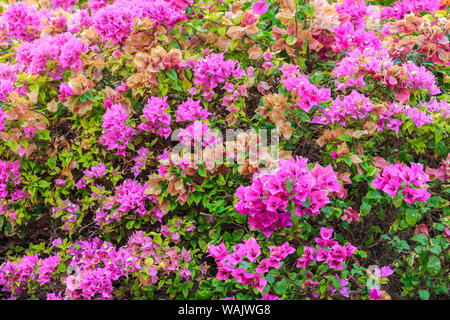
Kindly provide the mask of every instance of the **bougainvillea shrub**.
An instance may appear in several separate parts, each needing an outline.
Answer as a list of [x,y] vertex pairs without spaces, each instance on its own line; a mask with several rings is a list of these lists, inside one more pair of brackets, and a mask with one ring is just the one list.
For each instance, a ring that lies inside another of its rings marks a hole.
[[448,0],[281,0],[49,0],[1,1],[0,13],[0,298],[65,300],[128,299],[298,300],[323,299],[380,300],[399,299],[449,299],[450,186],[449,123],[450,56]]

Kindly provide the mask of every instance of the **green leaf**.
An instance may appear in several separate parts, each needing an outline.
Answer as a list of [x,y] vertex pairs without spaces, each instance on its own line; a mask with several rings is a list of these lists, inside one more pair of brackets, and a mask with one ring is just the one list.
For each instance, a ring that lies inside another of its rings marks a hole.
[[365,216],[370,213],[371,209],[372,206],[366,202],[363,201],[360,207],[360,212],[362,216]]
[[156,38],[160,41],[165,41],[163,42],[169,43],[169,39],[168,39],[167,35],[161,35]]
[[286,43],[290,46],[294,45],[297,41],[297,38],[293,36],[288,36],[286,39]]
[[40,180],[38,183],[39,188],[44,189],[48,188],[50,186],[50,182],[44,180]]
[[198,168],[198,174],[203,177],[206,177],[207,176],[206,172],[206,168],[202,166]]
[[356,250],[355,253],[359,255],[360,257],[364,259],[365,258],[367,258],[367,256],[366,252],[360,250]]
[[428,244],[428,239],[426,235],[422,234],[417,234],[415,235],[411,238],[412,240],[417,242],[425,246]]
[[56,168],[57,162],[56,157],[50,157],[52,158],[48,158],[47,163],[48,167],[52,169]]
[[232,235],[234,241],[238,241],[241,240],[244,234],[244,231],[240,229],[239,230],[235,230]]
[[353,141],[353,140],[351,136],[344,134],[339,136],[336,138],[342,141],[351,142]]
[[239,43],[240,39],[234,39],[233,41],[232,39],[229,47],[230,52],[234,51],[234,50],[237,46]]
[[291,179],[287,178],[286,179],[286,189],[288,193],[291,193],[293,186],[293,181]]
[[315,10],[314,6],[313,6],[309,4],[305,5],[304,6],[303,11],[305,14],[306,15],[310,17],[311,18],[315,17],[314,16],[314,8]]
[[430,251],[435,254],[438,255],[441,253],[442,249],[439,245],[433,245],[429,248],[429,252]]
[[427,268],[428,272],[432,275],[436,275],[440,272],[441,268],[441,264],[439,258],[435,256],[431,256],[429,260],[428,259]]
[[186,91],[190,89],[191,87],[192,89],[192,85],[190,81],[186,78],[184,78],[182,82],[182,86],[184,91]]
[[393,199],[393,203],[395,207],[399,208],[402,205],[403,201],[403,197],[404,197],[402,193],[398,193]]
[[414,226],[416,223],[422,217],[417,209],[407,209],[405,217],[406,221],[410,226]]
[[273,275],[269,273],[269,274],[266,275],[267,283],[268,281],[269,285],[272,285],[275,279],[274,275]]
[[87,92],[84,96],[91,101],[92,101],[94,100],[93,95],[91,91]]
[[421,299],[424,300],[429,300],[430,296],[429,292],[427,291],[429,290],[420,290],[418,293]]
[[384,198],[383,197],[378,191],[374,190],[371,190],[367,193],[366,198],[368,199],[372,199],[376,200]]
[[177,74],[175,70],[172,69],[166,72],[166,73],[169,79],[176,81],[177,81],[178,77],[177,79]]
[[302,203],[302,204],[305,208],[309,208],[309,207],[311,203],[311,197],[308,196],[306,199],[306,201],[300,203]]
[[224,175],[218,175],[217,180],[217,185],[222,186],[224,186],[226,182],[224,177],[222,176]]
[[287,290],[289,286],[289,283],[287,279],[283,279],[280,281],[276,282],[273,286],[274,291],[278,294],[280,295],[284,294]]
[[346,155],[342,157],[344,161],[347,165],[347,166],[351,167],[352,163],[352,160],[350,155]]

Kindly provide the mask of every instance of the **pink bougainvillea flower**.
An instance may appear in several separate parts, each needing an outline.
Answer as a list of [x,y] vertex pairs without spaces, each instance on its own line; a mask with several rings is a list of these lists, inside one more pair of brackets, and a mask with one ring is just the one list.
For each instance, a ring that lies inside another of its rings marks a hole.
[[271,295],[267,293],[268,294],[266,294],[260,299],[263,300],[282,300],[282,299],[276,296],[272,295]]
[[247,257],[250,261],[255,262],[257,257],[260,255],[260,247],[257,241],[253,238],[249,238],[248,240],[244,241],[247,251]]
[[378,277],[387,277],[393,274],[394,272],[395,271],[391,269],[389,265],[387,266],[385,266],[380,269],[375,270],[375,275]]
[[370,296],[372,300],[380,300],[382,297],[381,291],[377,288],[376,287],[372,287],[370,290]]
[[36,130],[36,128],[24,128],[24,132],[26,137],[33,138]]
[[261,0],[259,1],[258,1],[252,5],[252,10],[253,14],[255,14],[262,15],[268,11],[268,6],[266,2],[267,1]]
[[62,186],[66,184],[66,181],[63,179],[55,179],[55,181],[54,181],[56,186]]
[[322,227],[320,230],[321,237],[323,240],[327,240],[331,239],[333,231],[333,229],[329,229]]

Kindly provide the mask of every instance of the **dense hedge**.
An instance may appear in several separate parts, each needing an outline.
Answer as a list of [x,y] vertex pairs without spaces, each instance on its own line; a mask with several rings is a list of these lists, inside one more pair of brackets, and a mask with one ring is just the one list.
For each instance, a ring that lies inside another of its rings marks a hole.
[[0,19],[0,281],[0,299],[402,299],[406,298],[437,299],[448,298],[450,221],[449,91],[450,62],[448,0],[403,1],[325,0],[144,0],[50,0],[2,1]]

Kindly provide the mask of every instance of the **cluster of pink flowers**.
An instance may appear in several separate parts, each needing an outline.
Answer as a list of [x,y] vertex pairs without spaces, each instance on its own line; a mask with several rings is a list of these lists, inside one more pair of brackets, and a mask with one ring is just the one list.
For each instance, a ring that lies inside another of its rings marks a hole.
[[328,264],[331,269],[343,270],[343,262],[349,257],[353,255],[357,248],[348,243],[344,246],[341,246],[338,241],[332,239],[333,229],[322,228],[321,227],[320,233],[321,237],[314,238],[319,248],[316,253],[316,248],[304,246],[304,251],[302,257],[297,259],[297,267],[305,269],[309,266],[311,262],[318,262],[323,261]]
[[40,36],[40,30],[43,25],[41,22],[42,17],[40,13],[35,6],[29,6],[25,1],[20,1],[10,5],[4,14],[3,18],[5,25],[5,32],[7,36],[21,40],[30,41]]
[[150,97],[147,104],[143,110],[143,117],[144,121],[138,126],[139,130],[150,131],[159,135],[167,139],[171,133],[171,129],[170,125],[171,121],[171,115],[164,111],[169,107],[167,103],[167,97],[160,98],[158,97]]
[[102,162],[100,162],[100,164],[96,166],[93,166],[89,169],[84,170],[83,173],[85,174],[86,178],[91,179],[96,178],[100,178],[104,176],[106,172],[106,167],[104,163]]
[[394,102],[389,105],[388,105],[386,109],[383,113],[379,114],[379,118],[377,122],[377,131],[382,131],[386,127],[394,131],[398,134],[400,127],[403,123],[403,121],[394,118],[393,116],[396,115],[402,114],[404,108],[405,107],[397,103]]
[[427,112],[425,111],[419,111],[419,109],[414,107],[409,107],[404,109],[404,114],[409,117],[410,120],[413,121],[417,128],[421,128],[423,125],[433,123],[433,115],[431,114],[427,114]]
[[344,96],[342,100],[339,97],[332,101],[332,105],[325,110],[321,109],[321,114],[316,114],[310,123],[318,123],[326,125],[331,122],[332,123],[339,122],[344,128],[347,124],[347,117],[360,120],[368,117],[374,105],[372,103],[370,99],[361,94],[354,89],[348,96]]
[[335,10],[339,13],[341,17],[346,17],[344,18],[349,20],[357,29],[364,28],[366,23],[364,18],[369,16],[372,14],[373,10],[368,6],[364,0],[345,0],[341,3],[335,5]]
[[52,207],[52,217],[62,217],[63,223],[64,221],[63,229],[67,231],[71,230],[78,217],[77,214],[80,210],[80,206],[71,202],[70,200],[63,200],[61,206]]
[[[391,269],[390,266],[385,266],[380,269],[377,268],[374,275],[378,278],[386,278],[394,273],[394,270]],[[369,290],[369,295],[372,300],[379,300],[383,298],[383,295],[379,287],[379,285],[375,286],[371,286]]]
[[435,77],[429,70],[422,66],[418,66],[410,61],[406,63],[406,83],[405,87],[409,88],[418,89],[426,89],[430,94],[435,95],[439,94],[441,91],[438,87]]
[[[14,89],[13,82],[17,81],[17,77],[15,67],[14,65],[10,65],[7,63],[0,63],[0,101],[4,102],[7,97]],[[5,114],[0,110],[0,129],[4,119],[3,117]],[[19,88],[19,90],[16,91],[20,94],[21,93]],[[21,90],[25,89],[25,87]]]
[[233,253],[229,253],[223,242],[217,246],[211,245],[208,249],[209,255],[217,259],[218,271],[216,278],[220,280],[226,280],[231,276],[235,278],[237,282],[246,285],[250,285],[262,292],[266,286],[268,280],[263,276],[273,268],[279,269],[283,260],[289,255],[296,251],[287,242],[280,246],[269,246],[270,253],[269,257],[262,259],[258,259],[261,255],[261,248],[257,241],[251,237],[248,240],[244,240],[243,243],[237,244],[233,247]]
[[432,97],[427,103],[420,103],[420,106],[425,106],[427,110],[431,112],[435,112],[440,113],[443,117],[448,119],[450,116],[450,105],[446,100],[442,99],[441,101],[437,101],[436,97]]
[[[127,179],[120,185],[116,187],[113,196],[107,198],[106,202],[97,210],[95,220],[100,227],[103,224],[109,224],[115,221],[119,222],[125,214],[129,213],[132,219],[136,219],[135,211],[140,217],[149,216],[156,216],[159,222],[163,216],[163,212],[157,207],[158,202],[157,197],[145,194],[145,190],[148,185],[146,184],[141,185],[136,180]],[[149,200],[156,205],[150,209],[146,209],[146,201]],[[98,195],[97,198],[102,198],[102,195]],[[101,186],[96,187],[101,189]]]
[[[313,297],[317,299],[320,298],[321,294],[320,292],[319,281],[314,281],[313,279],[313,275],[311,272],[307,272],[306,275],[306,280],[302,283],[303,288],[307,290]],[[347,298],[349,298],[349,289],[350,291],[349,285],[350,283],[346,280],[344,278],[340,278],[336,273],[334,279],[340,280],[339,281],[339,294]],[[336,289],[333,283],[331,283],[328,287],[329,291],[334,294],[337,292],[337,287]]]
[[[23,191],[16,187],[21,183],[21,175],[19,171],[21,164],[18,160],[12,162],[8,162],[0,160],[0,199],[6,199],[10,194],[11,198],[10,202],[20,199],[24,197]],[[6,208],[6,204],[0,204],[0,215],[5,213]],[[8,190],[8,186],[15,189],[12,193]]]
[[88,50],[88,44],[83,42],[79,38],[71,37],[67,42],[62,45],[61,49],[61,53],[59,59],[60,66],[64,69],[72,69],[75,71],[81,71],[82,67],[82,62],[80,58],[80,55]]
[[25,293],[27,289],[26,285],[28,281],[36,280],[41,286],[46,283],[50,282],[52,274],[56,271],[56,267],[61,263],[58,255],[40,259],[37,254],[34,255],[26,255],[19,260],[21,261],[14,262],[7,260],[0,268],[0,286],[2,286],[2,290],[11,293],[11,298],[14,298],[14,295],[19,295]]
[[17,79],[16,69],[15,65],[11,65],[7,63],[0,63],[0,79],[13,81],[17,81],[18,77]]
[[134,13],[134,18],[148,18],[158,25],[163,25],[169,28],[171,28],[178,22],[186,19],[185,10],[188,6],[193,3],[193,0],[149,0],[145,1],[137,0],[116,0],[114,4],[130,7],[130,11]]
[[55,9],[60,8],[62,8],[67,9],[77,4],[77,0],[51,0],[51,4]]
[[3,287],[2,291],[6,291],[19,294],[25,291],[24,283],[31,277],[34,275],[34,271],[35,267],[39,260],[37,254],[33,256],[26,255],[19,261],[15,263],[8,260],[0,269],[0,283]]
[[423,170],[423,164],[411,163],[411,167],[399,163],[385,166],[381,174],[377,173],[376,178],[372,181],[371,185],[377,189],[382,190],[392,197],[396,196],[400,189],[405,196],[404,200],[411,205],[417,200],[425,203],[430,196],[430,192],[420,187],[429,181],[429,177]]
[[428,114],[426,110],[421,111],[418,108],[407,105],[402,105],[394,102],[388,105],[384,111],[377,110],[378,119],[377,124],[377,131],[382,131],[385,127],[396,132],[398,134],[400,127],[405,122],[394,117],[398,117],[405,120],[408,119],[414,123],[417,128],[421,128],[423,125],[433,123],[433,114]]
[[117,149],[116,155],[120,155],[125,156],[125,150],[131,139],[136,134],[133,128],[129,127],[126,123],[128,119],[125,109],[119,104],[115,104],[108,108],[103,117],[103,122],[102,127],[104,130],[104,134],[99,140],[100,143],[106,146],[110,150]]
[[[128,239],[127,245],[118,249],[109,242],[94,238],[77,242],[69,248],[67,262],[69,266],[66,276],[63,281],[65,288],[64,292],[46,294],[48,300],[111,299],[113,291],[113,282],[136,272],[143,285],[155,284],[161,275],[169,275],[174,274],[189,280],[191,275],[188,265],[191,260],[191,253],[187,250],[176,247],[168,247],[155,242],[141,231],[138,231]],[[26,255],[16,262],[8,261],[0,267],[0,285],[3,291],[11,293],[11,300],[27,292],[27,284],[35,281],[41,286],[52,281],[52,276],[58,272],[57,267],[61,262],[58,254],[45,258],[40,258],[36,255]],[[61,239],[56,239],[53,243],[53,247],[61,248],[62,243]],[[138,273],[145,268],[143,274]],[[147,263],[150,258],[153,263]]]
[[195,225],[188,221],[184,221],[184,220],[180,218],[181,219],[174,219],[167,224],[162,225],[160,231],[161,235],[165,238],[168,238],[175,243],[178,243],[180,240],[180,231],[184,230],[184,232],[191,232],[196,229]]
[[[146,270],[145,274],[149,277],[145,278],[140,277],[140,281],[145,285],[155,284],[161,276],[174,274],[184,278],[187,282],[191,277],[191,273],[188,266],[192,258],[190,252],[184,248],[172,247],[165,245],[161,245],[154,241],[149,237],[144,235],[143,231],[137,231],[128,241],[127,246],[132,254],[140,259],[140,265],[143,265]],[[143,262],[150,257],[154,261],[150,265]]]
[[[270,237],[276,227],[283,228],[292,226],[291,211],[300,216],[308,215],[313,216],[320,213],[320,209],[330,202],[329,196],[332,192],[342,198],[347,193],[337,179],[337,175],[330,166],[325,167],[317,166],[310,170],[307,166],[308,158],[298,158],[286,160],[281,159],[277,168],[271,171],[260,173],[253,176],[252,184],[248,187],[240,186],[235,192],[239,200],[235,205],[238,212],[245,215],[250,215],[248,222],[252,227],[261,231],[266,237]],[[294,208],[287,208],[290,203]]]
[[72,16],[72,20],[68,23],[67,30],[70,32],[76,33],[80,31],[83,27],[88,28],[92,26],[93,24],[93,20],[89,13],[89,11],[85,9],[81,10],[77,10]]
[[61,102],[63,102],[70,96],[74,94],[73,89],[65,82],[61,82],[59,88],[58,100]]
[[[4,112],[2,108],[0,106],[0,131],[2,131],[6,129],[5,122],[6,119],[8,119],[8,115]],[[1,92],[0,95],[0,100],[2,100],[1,97]],[[1,84],[0,82],[0,86],[1,88]]]
[[213,130],[211,130],[207,122],[202,122],[197,120],[190,124],[184,129],[180,129],[178,137],[180,142],[187,146],[195,146],[200,144],[204,147],[209,146],[216,144],[220,144],[221,140]]
[[105,7],[109,5],[109,1],[107,0],[89,0],[88,3],[89,9],[90,7],[91,12],[95,12],[99,10],[104,7]]
[[82,189],[86,187],[87,185],[87,183],[85,179],[84,178],[80,178],[76,184],[75,182],[75,187],[80,188],[78,189]]
[[334,52],[340,52],[347,49],[354,48],[364,49],[365,48],[373,48],[376,50],[380,49],[382,45],[381,39],[377,36],[373,30],[367,31],[363,28],[357,29],[349,20],[340,25],[334,29],[336,40],[332,47]]
[[42,284],[50,282],[52,274],[56,271],[56,267],[60,264],[60,260],[58,255],[53,255],[55,256],[50,256],[47,258],[40,259],[40,264],[38,267],[38,271],[39,275],[37,281],[38,283],[42,285]]
[[202,91],[202,95],[207,101],[211,101],[214,95],[214,89],[218,87],[219,84],[224,82],[231,77],[238,79],[242,77],[245,73],[238,62],[231,59],[224,60],[224,53],[212,53],[202,58],[200,58],[196,61],[189,59],[186,64],[193,69],[194,81],[194,85]]
[[[68,262],[74,273],[68,275],[64,281],[66,286],[65,293],[65,299],[93,299],[100,297],[103,299],[111,299],[112,289],[113,291],[112,282],[129,273],[140,269],[137,258],[131,255],[128,249],[122,248],[116,249],[116,247],[107,241],[103,241],[97,238],[81,241],[71,246],[69,250],[70,257]],[[52,300],[57,298],[54,294],[50,294],[47,298]]]
[[54,36],[46,35],[33,41],[24,43],[17,48],[17,64],[24,67],[24,71],[36,75],[47,70],[49,75],[56,79],[61,79],[63,70],[72,69],[79,72],[82,68],[82,62],[80,55],[86,52],[89,48],[88,44],[84,42],[71,33],[63,33]]
[[307,112],[313,107],[318,106],[320,101],[324,102],[330,100],[331,90],[327,88],[319,88],[311,83],[308,78],[300,74],[297,66],[292,66],[284,65],[281,69],[283,75],[281,79],[285,86],[286,90],[290,91],[294,94],[298,107]]
[[94,30],[98,33],[105,39],[110,40],[112,43],[117,44],[130,35],[134,27],[133,16],[132,12],[125,6],[109,5],[97,11],[94,16],[93,19]]
[[348,87],[354,87],[356,88],[365,86],[365,78],[367,75],[378,76],[382,71],[384,69],[390,70],[393,66],[392,60],[389,56],[388,50],[384,48],[377,50],[372,47],[367,47],[363,49],[356,48],[347,52],[346,56],[338,62],[333,71],[333,75],[338,78],[335,82],[337,90],[343,90]]
[[[69,263],[75,274],[68,275],[64,281],[66,286],[65,296],[49,294],[47,299],[112,299],[113,282],[132,273],[137,273],[141,282],[145,285],[155,284],[161,275],[169,275],[174,274],[189,280],[191,275],[190,270],[186,267],[191,260],[191,255],[189,251],[173,247],[162,246],[155,242],[141,231],[138,231],[129,238],[126,246],[118,249],[110,243],[96,238],[90,240],[78,242],[69,249],[70,258]],[[147,263],[150,258],[152,263]]]
[[120,42],[130,35],[134,27],[135,19],[147,18],[158,24],[162,24],[171,29],[177,22],[187,19],[184,13],[185,9],[193,1],[185,1],[181,2],[176,0],[169,1],[157,0],[142,1],[134,0],[116,0],[111,6],[107,1],[95,0],[90,0],[89,5],[93,13],[93,22],[95,31],[99,33],[103,38],[109,40],[115,44]]
[[0,101],[2,101],[4,102],[8,96],[14,89],[13,82],[9,80],[0,79]]
[[385,84],[391,90],[397,89],[394,92],[397,99],[401,102],[406,103],[409,101],[410,89],[426,89],[430,94],[435,95],[440,93],[440,89],[438,88],[435,77],[429,70],[424,67],[420,67],[410,61],[400,66],[404,69],[401,76],[394,76],[393,72],[394,64],[387,50],[383,48],[379,50],[371,47],[365,49],[359,48],[349,51],[345,57],[338,63],[332,73],[338,78],[335,83],[339,91],[349,87],[362,87],[366,85],[365,78],[369,75]]
[[433,13],[440,9],[442,3],[438,0],[423,1],[419,0],[404,0],[402,1],[397,1],[391,6],[384,6],[381,12],[381,18],[386,19],[394,18],[397,19],[402,19],[408,12],[418,13],[422,11],[425,12],[429,11],[429,12]]
[[176,114],[177,118],[176,119],[177,122],[184,121],[193,121],[199,119],[197,118],[203,119],[207,119],[210,115],[207,109],[201,106],[201,101],[188,98],[188,100],[179,105]]
[[135,178],[139,176],[141,169],[145,167],[147,158],[149,154],[149,150],[147,148],[143,147],[141,147],[138,151],[137,149],[138,156],[133,159],[135,163],[131,170],[133,173]]
[[[346,280],[342,278],[340,278],[336,273],[335,278],[339,280],[339,293],[343,296],[347,298],[349,298],[349,285],[350,283]],[[337,292],[337,289],[332,285],[331,284],[328,288],[333,294]],[[318,294],[319,293],[316,293],[316,298]]]
[[150,197],[145,194],[146,184],[140,185],[136,180],[127,179],[123,184],[119,185],[116,189],[115,195],[112,201],[107,204],[110,205],[117,205],[118,203],[119,207],[116,211],[120,213],[119,215],[135,210],[140,216],[144,216],[148,211],[145,207],[145,200]]

